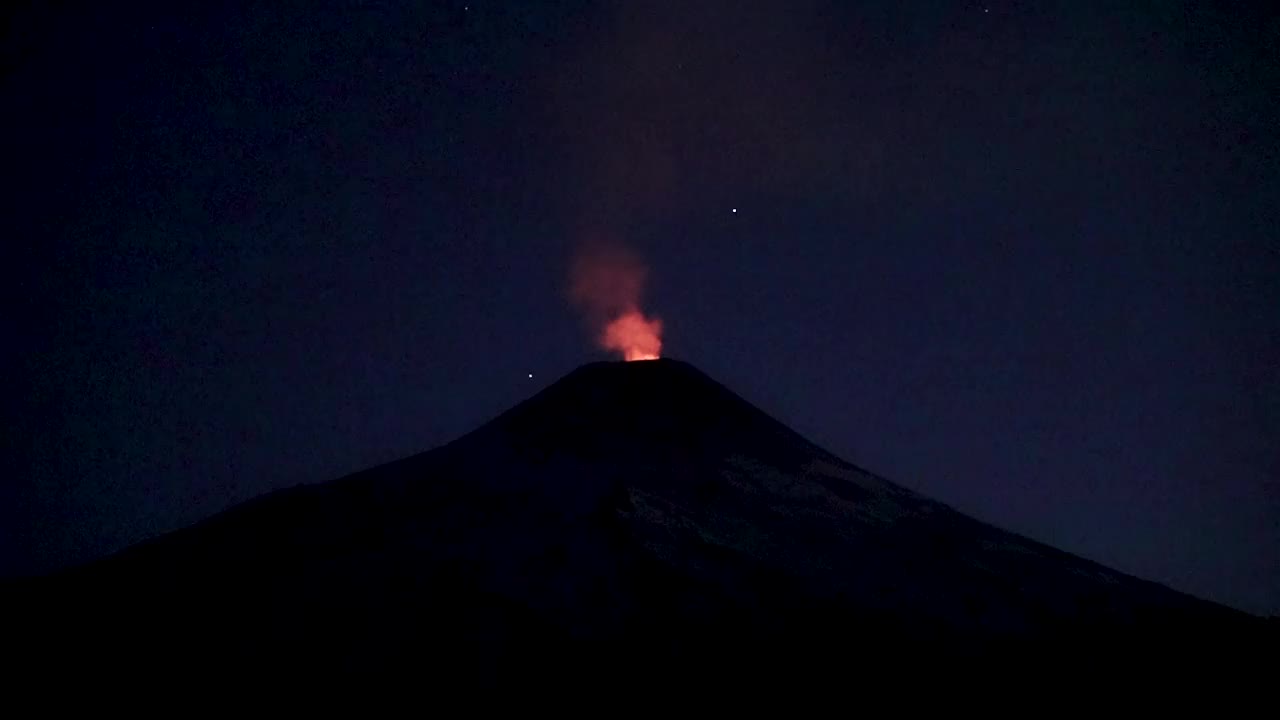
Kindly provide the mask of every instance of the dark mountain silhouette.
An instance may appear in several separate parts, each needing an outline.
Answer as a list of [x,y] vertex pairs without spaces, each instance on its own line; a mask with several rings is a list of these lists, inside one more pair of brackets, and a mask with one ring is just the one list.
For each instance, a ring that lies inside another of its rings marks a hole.
[[53,673],[251,673],[269,676],[353,671],[411,677],[439,688],[581,682],[624,684],[663,679],[696,688],[751,681],[812,683],[818,678],[883,673],[1077,662],[1087,666],[1210,661],[1253,637],[1264,621],[1118,572],[972,519],[850,464],[815,446],[686,363],[664,361],[588,364],[482,427],[444,447],[327,483],[272,493],[197,524],[80,568],[10,587],[8,596],[21,607],[17,645],[29,669]]

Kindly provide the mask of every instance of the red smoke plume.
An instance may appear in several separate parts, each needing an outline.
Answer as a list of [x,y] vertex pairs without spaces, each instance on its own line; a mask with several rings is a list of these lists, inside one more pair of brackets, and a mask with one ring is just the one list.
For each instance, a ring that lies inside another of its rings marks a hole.
[[656,359],[660,358],[662,323],[660,319],[646,319],[642,313],[637,310],[632,310],[618,317],[606,326],[601,338],[601,344],[607,349],[622,352],[626,361]]
[[626,360],[647,360],[660,358],[662,323],[658,318],[647,318],[640,309],[640,300],[648,270],[634,253],[618,246],[597,246],[584,249],[575,259],[571,271],[570,295],[575,305],[582,309],[597,336],[597,342],[604,349],[620,352]]

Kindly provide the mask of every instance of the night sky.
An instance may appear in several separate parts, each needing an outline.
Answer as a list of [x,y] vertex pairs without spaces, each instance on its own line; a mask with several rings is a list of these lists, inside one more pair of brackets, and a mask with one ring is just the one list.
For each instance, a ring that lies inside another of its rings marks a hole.
[[415,2],[138,4],[38,3],[9,13],[2,62],[6,387],[0,508],[0,577],[53,570],[190,523],[270,489],[325,480],[439,445],[479,425],[584,362],[605,358],[569,297],[569,266],[582,247],[625,247],[649,267],[642,308],[664,321],[664,354],[689,361],[836,454],[984,520],[1125,571],[1256,613],[1280,613],[1280,20],[1239,3],[1122,2],[654,2],[545,4],[467,0],[424,7]]

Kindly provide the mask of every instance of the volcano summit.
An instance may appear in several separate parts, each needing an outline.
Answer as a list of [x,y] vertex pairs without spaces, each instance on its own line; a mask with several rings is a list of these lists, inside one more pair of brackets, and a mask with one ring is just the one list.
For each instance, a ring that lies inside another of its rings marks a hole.
[[480,428],[440,448],[324,484],[279,491],[89,565],[12,588],[27,609],[19,642],[36,669],[94,672],[140,664],[163,670],[278,673],[373,671],[449,687],[594,678],[598,682],[664,678],[705,685],[755,678],[781,683],[864,672],[943,670],[961,661],[1009,666],[1083,659],[1092,666],[1153,659],[1175,662],[1215,657],[1213,649],[1251,637],[1262,620],[1132,577],[975,520],[825,452],[686,363],[664,360],[586,364]]

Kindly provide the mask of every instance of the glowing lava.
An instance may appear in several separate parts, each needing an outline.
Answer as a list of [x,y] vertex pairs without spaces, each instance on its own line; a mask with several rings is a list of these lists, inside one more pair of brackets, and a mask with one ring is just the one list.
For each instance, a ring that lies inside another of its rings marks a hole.
[[660,358],[661,346],[662,321],[656,318],[648,319],[638,310],[632,309],[612,320],[604,329],[600,339],[601,345],[606,349],[621,352],[626,361],[653,360]]
[[659,359],[661,351],[663,323],[659,318],[647,318],[640,309],[647,268],[635,253],[623,246],[615,244],[597,244],[579,249],[571,268],[569,295],[574,304],[583,310],[588,324],[593,327],[598,344],[604,349],[621,353],[627,361]]

